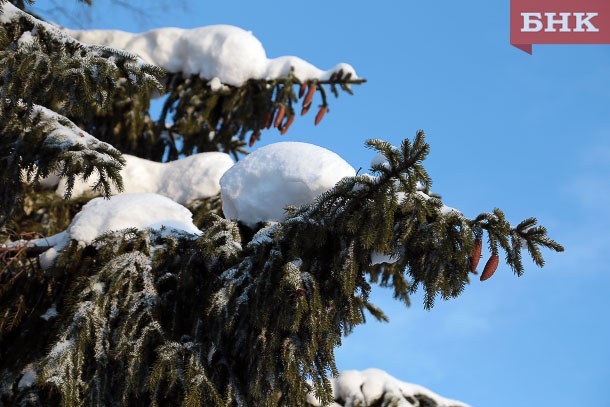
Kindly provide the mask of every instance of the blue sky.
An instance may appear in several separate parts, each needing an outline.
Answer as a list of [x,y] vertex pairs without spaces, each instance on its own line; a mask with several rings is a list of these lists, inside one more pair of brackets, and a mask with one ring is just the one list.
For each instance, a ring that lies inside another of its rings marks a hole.
[[[162,6],[151,11],[149,1],[130,2],[146,12],[132,12],[100,0],[87,14],[61,0],[69,13],[53,13],[54,20],[71,28],[109,28],[140,31],[163,26],[192,27],[214,24],[233,24],[252,31],[261,40],[269,56],[297,55],[327,70],[339,62],[350,62],[369,82],[331,104],[331,111],[319,127],[313,127],[313,114],[297,121],[283,139],[312,142],[335,151],[357,168],[367,169],[372,153],[362,147],[366,138],[383,138],[396,144],[424,128],[432,150],[426,166],[434,181],[433,190],[442,195],[446,203],[471,216],[500,206],[514,223],[534,215],[567,250],[562,254],[546,252],[547,264],[542,270],[529,263],[524,276],[517,278],[502,264],[495,276],[484,283],[475,280],[459,299],[437,303],[432,311],[423,310],[421,295],[413,297],[413,305],[407,310],[382,289],[374,291],[374,300],[391,316],[388,325],[371,322],[357,329],[337,352],[339,369],[378,367],[403,380],[419,383],[441,394],[479,406],[543,406],[610,405],[610,317],[610,277],[607,257],[610,246],[610,46],[534,46],[533,57],[509,45],[509,2],[472,1],[468,2],[415,1],[362,3],[335,1],[282,2],[210,1],[158,1]],[[36,9],[48,17],[54,2],[38,0]],[[280,141],[279,134],[263,134],[264,142]]]

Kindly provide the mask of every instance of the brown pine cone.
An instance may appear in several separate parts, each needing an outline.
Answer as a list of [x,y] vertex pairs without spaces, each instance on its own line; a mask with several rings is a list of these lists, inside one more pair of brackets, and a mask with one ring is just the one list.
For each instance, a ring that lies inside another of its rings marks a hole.
[[285,115],[286,107],[285,105],[281,105],[278,110],[277,113],[274,123],[274,127],[279,128],[280,128],[282,121]]
[[498,266],[499,262],[499,257],[496,255],[492,255],[487,262],[484,268],[483,272],[480,277],[480,281],[484,281],[490,278],[495,272]]
[[316,116],[315,121],[315,125],[318,125],[321,121],[328,110],[328,107],[325,105],[320,108]]
[[298,94],[299,99],[300,98],[302,98],[305,93],[306,87],[307,87],[306,83],[302,83],[300,86]]
[[482,240],[480,239],[476,239],[475,241],[475,245],[474,250],[471,256],[470,257],[470,271],[474,273],[476,270],[481,257],[482,247]]
[[254,143],[260,139],[260,131],[256,130],[250,137],[249,142],[249,147],[251,148],[254,144]]
[[293,122],[294,120],[294,114],[290,114],[287,119],[281,130],[281,135],[283,135],[286,133]]
[[310,84],[307,93],[303,102],[303,107],[309,107],[311,104],[313,98],[317,89],[317,85],[314,83],[315,84]]

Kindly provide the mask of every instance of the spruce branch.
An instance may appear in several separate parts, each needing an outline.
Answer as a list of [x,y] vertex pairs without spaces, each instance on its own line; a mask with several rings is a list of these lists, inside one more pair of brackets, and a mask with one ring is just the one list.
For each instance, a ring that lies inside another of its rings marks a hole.
[[[14,101],[19,99],[45,106],[76,121],[86,121],[91,118],[91,113],[108,112],[117,93],[116,83],[121,80],[125,81],[131,94],[151,92],[162,89],[161,81],[166,72],[160,68],[143,62],[139,57],[120,50],[101,46],[84,44],[73,39],[60,30],[7,4],[3,6],[11,15],[9,21],[1,26],[8,41],[2,41],[0,49],[0,64],[1,70],[0,89],[3,96]],[[30,39],[24,44],[20,42],[23,34],[30,32]]]
[[[290,208],[283,222],[267,222],[251,228],[213,214],[200,217],[198,223],[204,234],[195,240],[136,230],[109,233],[93,243],[94,255],[86,255],[87,249],[73,243],[62,253],[54,269],[92,270],[69,291],[76,294],[72,307],[62,318],[60,335],[51,353],[43,361],[43,380],[61,392],[63,401],[79,403],[86,399],[107,403],[115,399],[111,392],[118,392],[122,404],[142,397],[156,405],[179,399],[183,405],[305,405],[305,395],[311,391],[324,403],[332,403],[332,390],[328,376],[337,373],[333,353],[343,338],[370,315],[385,322],[383,311],[369,301],[371,282],[392,288],[396,298],[409,305],[409,295],[419,288],[424,291],[424,307],[431,308],[438,297],[447,299],[458,296],[470,281],[472,258],[480,239],[485,237],[492,253],[507,252],[506,262],[517,271],[522,269],[520,248],[531,246],[530,253],[539,254],[541,247],[562,250],[531,217],[513,228],[499,209],[468,219],[458,211],[447,207],[430,192],[431,180],[422,163],[430,150],[421,131],[414,140],[405,140],[398,148],[377,139],[366,143],[380,155],[369,174],[345,178],[311,204]],[[387,256],[384,263],[372,264],[375,253]],[[109,369],[117,373],[111,378],[101,376]],[[85,388],[82,383],[94,383],[97,387]]]
[[66,118],[41,106],[27,104],[21,101],[14,102],[4,99],[0,101],[0,132],[3,136],[0,140],[0,153],[3,163],[0,169],[0,196],[2,196],[2,206],[0,210],[0,223],[4,223],[17,207],[23,194],[23,181],[35,183],[54,172],[67,179],[68,189],[66,198],[70,196],[72,186],[77,175],[87,179],[94,175],[96,180],[92,189],[100,191],[109,197],[112,183],[120,190],[123,184],[119,173],[124,161],[119,151],[87,134]]
[[[211,86],[209,80],[196,75],[186,76],[179,73],[170,75],[167,82],[168,93],[161,114],[154,127],[158,140],[160,133],[179,134],[182,142],[182,147],[178,151],[176,144],[167,138],[163,147],[169,148],[169,160],[175,160],[182,154],[190,154],[194,151],[200,152],[221,150],[231,154],[237,159],[240,153],[246,153],[246,139],[249,133],[248,144],[251,148],[256,141],[260,140],[261,134],[272,127],[277,128],[281,135],[286,133],[297,115],[296,104],[302,99],[303,108],[302,113],[308,111],[317,92],[321,96],[322,106],[327,108],[328,104],[324,86],[335,87],[339,85],[343,91],[353,94],[349,86],[365,83],[365,79],[351,79],[350,75],[340,71],[335,73],[327,80],[314,80],[303,83],[293,76],[269,80],[250,80],[238,87],[223,84],[218,88]],[[295,87],[308,88],[309,92],[295,92]],[[173,124],[166,125],[167,120],[171,115]],[[323,115],[318,115],[316,122],[319,123]],[[336,88],[334,93],[337,98]]]

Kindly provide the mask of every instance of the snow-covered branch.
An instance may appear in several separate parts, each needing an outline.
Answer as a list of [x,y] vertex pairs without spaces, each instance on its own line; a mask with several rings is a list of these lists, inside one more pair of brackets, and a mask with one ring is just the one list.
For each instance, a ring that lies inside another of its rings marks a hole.
[[[258,39],[250,32],[234,26],[224,25],[215,25],[192,29],[162,28],[140,33],[132,33],[116,30],[66,30],[69,35],[83,42],[114,47],[139,55],[146,61],[161,67],[172,73],[181,73],[186,76],[196,75],[212,82],[211,86],[218,87],[224,85],[239,87],[249,80],[275,80],[292,76],[300,82],[317,81],[328,81],[341,71],[343,76],[357,83],[359,79],[350,64],[340,63],[330,70],[324,71],[298,57],[288,56],[268,60],[265,49]],[[213,85],[213,81],[219,81],[219,85]]]
[[112,183],[119,189],[123,188],[119,172],[124,162],[119,151],[108,144],[100,141],[81,129],[68,119],[40,105],[28,105],[21,101],[15,103],[3,99],[0,103],[0,116],[3,120],[0,124],[0,153],[3,164],[0,168],[0,193],[3,205],[0,214],[1,218],[8,215],[16,205],[22,190],[21,181],[26,180],[36,182],[54,172],[66,181],[65,195],[69,196],[75,180],[78,175],[88,179],[96,173],[92,188],[106,195],[110,195]]

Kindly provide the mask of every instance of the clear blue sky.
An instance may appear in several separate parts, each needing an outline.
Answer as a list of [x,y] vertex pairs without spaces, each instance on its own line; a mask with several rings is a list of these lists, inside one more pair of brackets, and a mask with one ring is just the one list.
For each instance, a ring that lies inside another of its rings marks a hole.
[[[162,26],[193,27],[214,24],[232,24],[251,30],[261,40],[269,56],[297,55],[327,70],[339,62],[349,62],[370,82],[331,104],[331,113],[314,129],[313,114],[297,122],[283,139],[306,141],[334,150],[357,168],[367,169],[372,154],[362,146],[366,138],[383,138],[397,144],[420,128],[426,130],[432,151],[426,166],[434,180],[433,191],[441,194],[447,204],[463,211],[468,217],[500,206],[514,223],[534,215],[567,250],[563,254],[546,253],[548,266],[541,270],[530,263],[523,278],[516,277],[503,265],[486,283],[473,282],[459,299],[438,303],[432,311],[424,311],[420,296],[414,297],[411,309],[394,302],[386,291],[376,290],[374,298],[391,317],[390,324],[369,323],[357,329],[337,352],[339,369],[378,367],[403,380],[419,383],[445,396],[467,401],[476,407],[500,406],[610,406],[610,278],[608,258],[610,243],[610,46],[534,46],[533,57],[509,46],[509,1],[432,2],[374,2],[310,1],[306,2],[161,0],[130,2],[147,13],[133,12],[100,0],[87,16],[62,0],[70,12],[53,14],[55,21],[73,28],[110,28],[139,31]],[[38,0],[36,8],[48,17],[54,1]],[[281,140],[276,133],[264,135],[266,143]]]

